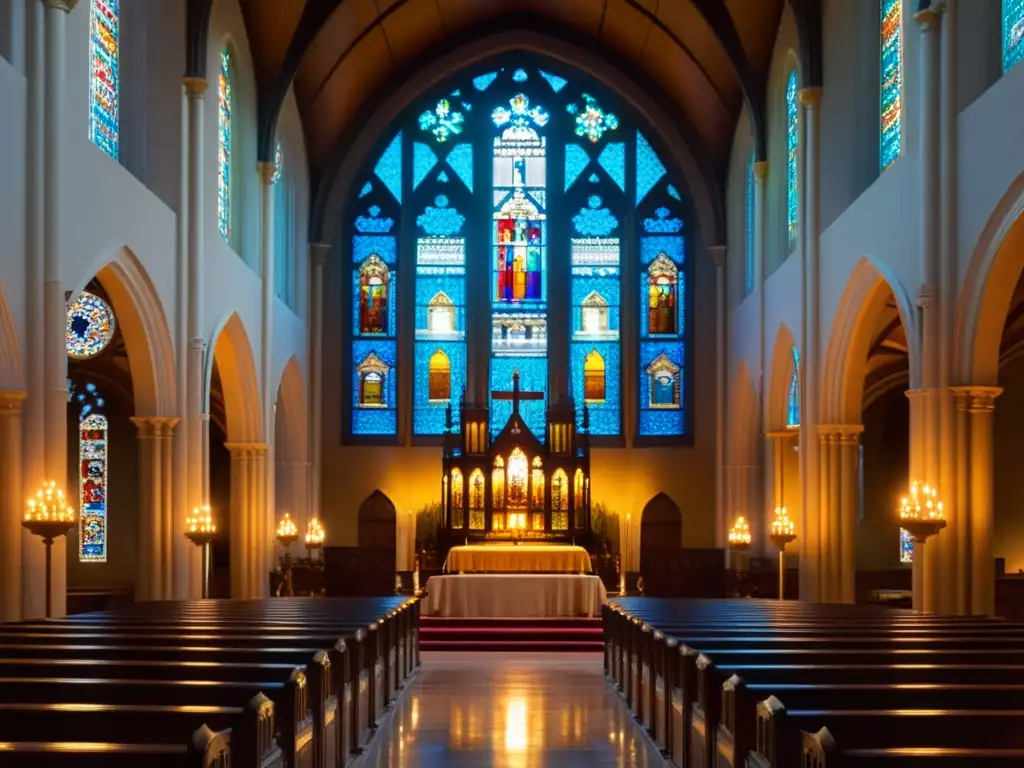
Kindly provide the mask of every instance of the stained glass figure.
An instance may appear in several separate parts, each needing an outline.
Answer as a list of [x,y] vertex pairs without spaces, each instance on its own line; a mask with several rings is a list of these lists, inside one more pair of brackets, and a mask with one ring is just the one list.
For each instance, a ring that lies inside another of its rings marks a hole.
[[387,266],[378,255],[374,254],[365,260],[360,270],[360,290],[359,301],[360,333],[365,334],[387,334],[389,314],[389,289],[390,273]]
[[69,358],[80,360],[91,358],[103,351],[112,339],[115,331],[115,319],[112,309],[103,299],[91,293],[83,291],[76,300],[67,308],[66,331],[66,352]]
[[116,160],[119,153],[119,0],[91,0],[90,15],[90,108],[89,129],[91,141]]
[[677,283],[678,267],[665,255],[661,254],[648,267],[648,328],[650,334],[675,334],[677,330],[676,322],[677,314]]
[[233,126],[232,62],[230,53],[226,48],[221,50],[218,95],[218,228],[224,240],[229,240],[232,234],[232,201],[231,197]]
[[799,428],[800,424],[800,396],[799,369],[800,363],[799,352],[795,346],[792,351],[793,359],[793,370],[791,378],[788,396],[787,423],[787,428]]
[[667,355],[662,354],[648,365],[647,373],[650,378],[650,408],[676,408],[679,404],[679,376],[681,369],[669,359]]
[[433,110],[429,110],[422,113],[419,119],[420,129],[431,133],[439,143],[443,143],[453,136],[460,134],[463,128],[464,118],[463,113],[452,108],[447,98],[443,98],[438,101]]
[[797,173],[798,151],[798,111],[797,74],[795,70],[790,73],[787,83],[786,96],[787,130],[787,223],[788,239],[790,250],[795,247],[798,235],[798,188]]
[[586,138],[590,141],[596,143],[603,136],[606,131],[612,131],[618,128],[619,122],[616,115],[605,112],[591,95],[583,93],[583,104],[567,104],[567,112],[575,117],[575,134]]
[[881,119],[880,134],[880,168],[884,171],[898,159],[901,153],[902,141],[902,96],[903,74],[902,45],[902,0],[883,0],[880,4],[881,40],[881,73],[880,106]]
[[94,412],[82,418],[79,424],[79,453],[80,535],[79,560],[85,562],[107,562],[107,544],[108,438],[108,424],[106,416]]
[[1002,0],[1002,57],[1003,73],[1007,72],[1024,57],[1024,0]]

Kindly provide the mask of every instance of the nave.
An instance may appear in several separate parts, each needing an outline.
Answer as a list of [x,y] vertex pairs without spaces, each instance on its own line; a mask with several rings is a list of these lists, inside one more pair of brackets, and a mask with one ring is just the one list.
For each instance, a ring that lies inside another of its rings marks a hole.
[[545,653],[510,655],[491,653],[425,653],[421,653],[421,666],[365,758],[365,768],[470,768],[489,766],[497,768],[602,768],[613,766],[642,768],[665,764],[612,687],[604,679],[600,655],[581,653],[567,654]]

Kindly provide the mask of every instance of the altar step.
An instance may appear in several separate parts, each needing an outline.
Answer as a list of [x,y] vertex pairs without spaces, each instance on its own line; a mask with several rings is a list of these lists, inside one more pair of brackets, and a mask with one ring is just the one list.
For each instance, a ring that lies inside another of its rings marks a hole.
[[421,651],[560,652],[600,652],[604,649],[601,619],[476,619],[420,617],[419,642]]

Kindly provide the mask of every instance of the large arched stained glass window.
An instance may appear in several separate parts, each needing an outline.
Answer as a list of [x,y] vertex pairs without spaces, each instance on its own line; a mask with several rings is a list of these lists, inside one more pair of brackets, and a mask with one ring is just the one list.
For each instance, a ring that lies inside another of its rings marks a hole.
[[1002,0],[1002,60],[1004,73],[1008,71],[1024,57],[1024,0]]
[[115,160],[119,156],[119,0],[90,0],[90,87],[89,133],[92,141]]
[[798,117],[799,113],[797,72],[793,70],[790,74],[787,82],[786,95],[787,137],[787,227],[789,247],[791,251],[795,248],[798,237],[798,155],[799,133]]
[[218,228],[222,237],[229,242],[232,235],[232,197],[231,193],[233,136],[233,86],[232,82],[233,66],[230,51],[226,48],[221,51],[218,85]]
[[[502,429],[510,415],[513,374],[518,372],[521,391],[541,395],[520,401],[520,413],[532,432],[544,441],[547,397],[560,388],[572,396],[581,417],[586,404],[591,435],[615,438],[623,434],[623,376],[635,382],[638,435],[675,437],[685,433],[684,405],[687,205],[678,180],[659,154],[653,135],[601,84],[522,54],[453,78],[410,105],[381,143],[353,190],[348,215],[348,263],[353,275],[350,330],[352,379],[349,436],[398,437],[398,411],[410,404],[412,437],[443,435],[449,413],[457,423],[461,398],[486,399],[492,433]],[[376,359],[366,370],[382,378],[382,402],[360,400],[360,367],[372,352]],[[636,360],[623,365],[622,332],[639,335]],[[627,319],[621,314],[623,281],[641,300]]]
[[881,82],[880,89],[880,168],[884,171],[900,157],[902,144],[902,97],[903,75],[902,44],[902,0],[881,0],[880,7]]

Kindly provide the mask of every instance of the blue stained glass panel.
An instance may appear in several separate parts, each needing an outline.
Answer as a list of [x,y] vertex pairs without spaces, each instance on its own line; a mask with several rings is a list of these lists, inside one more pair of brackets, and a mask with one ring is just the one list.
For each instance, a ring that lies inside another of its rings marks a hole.
[[[360,280],[359,269],[363,262],[356,262],[353,271],[352,293],[353,299],[352,303],[353,321],[353,337],[360,337],[360,308],[359,304],[360,288]],[[392,336],[397,326],[397,302],[394,298],[398,296],[396,273],[392,268],[389,272],[389,292],[387,328],[392,330],[386,336]],[[367,337],[380,336],[385,334],[367,334]]]
[[907,530],[900,528],[900,562],[903,564],[912,564],[913,560],[913,540]]
[[565,79],[555,75],[542,71],[540,71],[540,76],[547,81],[555,93],[559,92],[564,88],[568,81]]
[[371,193],[373,187],[372,182],[367,181],[361,189],[359,196],[361,198]]
[[598,158],[598,162],[618,186],[621,190],[625,191],[625,169],[626,165],[625,150],[625,144],[621,142],[617,142],[607,144],[602,151]]
[[[681,337],[685,331],[685,299],[686,273],[681,268],[677,276],[677,299],[676,303],[677,315],[677,334],[656,334],[654,338]],[[649,298],[646,272],[641,275],[641,284],[639,294],[640,306],[642,310],[647,307]],[[646,337],[650,334],[648,311],[640,311],[640,331],[641,337]]]
[[795,246],[798,234],[798,189],[797,174],[798,152],[798,115],[797,74],[795,70],[790,73],[787,85],[786,96],[787,118],[787,217],[788,239],[791,251]]
[[385,233],[390,232],[394,224],[393,218],[380,216],[381,209],[376,205],[368,207],[367,215],[361,215],[355,219],[355,226],[357,230],[362,233]]
[[416,276],[416,288],[415,326],[418,332],[429,328],[429,304],[434,297],[443,292],[453,302],[455,313],[454,322],[456,330],[463,336],[466,327],[465,300],[465,277],[461,274],[444,274],[440,275],[426,274],[420,273]]
[[231,233],[231,181],[232,177],[231,160],[233,129],[232,120],[233,106],[232,83],[232,65],[229,51],[225,48],[221,53],[218,94],[218,225],[222,238],[229,240]]
[[419,142],[415,142],[413,150],[413,189],[416,189],[432,170],[436,164],[438,159],[436,154],[430,146]]
[[494,81],[498,76],[499,72],[493,72],[475,77],[472,82],[475,89],[482,92],[486,90]]
[[573,223],[577,234],[585,236],[607,237],[612,231],[618,227],[618,221],[607,208],[601,206],[601,198],[593,194],[588,201],[588,208],[581,209],[573,218]]
[[618,435],[621,430],[620,404],[621,400],[621,369],[619,345],[617,341],[603,342],[578,341],[571,344],[571,367],[572,393],[577,409],[578,424],[582,424],[582,410],[585,402],[584,381],[584,364],[587,357],[592,351],[596,351],[603,358],[605,365],[605,402],[587,402],[589,411],[591,435]]
[[681,266],[684,262],[684,238],[679,236],[659,236],[644,237],[641,240],[641,261],[645,266],[655,259],[659,254],[664,253],[674,262]]
[[902,96],[903,74],[902,47],[902,0],[884,0],[880,3],[881,43],[881,69],[880,106],[881,113],[880,140],[880,168],[884,171],[900,156],[902,140]]
[[565,148],[565,185],[564,189],[568,190],[585,169],[590,162],[590,158],[587,152],[582,146],[575,144],[567,144]]
[[672,197],[677,200],[681,200],[680,194],[675,186],[669,183],[666,188],[667,193]]
[[639,414],[639,433],[643,436],[676,436],[684,434],[684,414],[682,410],[662,410],[642,409]]
[[431,356],[440,349],[449,358],[450,368],[450,389],[453,424],[457,427],[459,423],[459,403],[466,384],[466,346],[464,342],[450,341],[417,341],[415,345],[415,367],[413,425],[414,433],[418,435],[439,435],[444,434],[447,402],[434,402],[429,399],[429,369]]
[[445,171],[441,171],[436,178],[437,183],[448,183],[449,179],[448,175]]
[[636,183],[637,187],[636,202],[638,206],[651,190],[666,173],[666,169],[657,154],[644,135],[638,130],[637,134],[636,175]]
[[473,159],[472,144],[464,143],[455,146],[451,151],[447,157],[447,163],[463,182],[471,193],[473,190]]
[[1002,0],[1002,61],[1004,74],[1019,62],[1024,55],[1024,0]]
[[374,173],[386,186],[399,203],[402,198],[402,132],[399,131],[382,154],[375,167]]
[[395,237],[383,235],[358,235],[353,238],[353,263],[357,268],[370,255],[377,254],[386,264],[395,264],[397,260],[396,256]]
[[[354,435],[389,436],[397,434],[397,414],[395,406],[397,399],[396,375],[397,345],[394,340],[355,340],[352,344],[352,366],[351,370],[352,402],[352,421],[351,430]],[[385,380],[382,395],[384,407],[359,407],[360,375],[357,368],[371,352],[389,366]]]
[[684,224],[680,218],[671,216],[671,212],[666,207],[659,207],[655,212],[655,216],[651,217],[645,218],[643,222],[644,231],[651,234],[669,234],[681,232]]
[[593,173],[589,176],[588,181],[591,183],[598,183],[600,180],[599,176],[595,173]]
[[748,161],[748,167],[746,187],[746,250],[744,291],[747,296],[753,291],[754,271],[754,197],[755,191],[754,166],[754,157],[752,152]]
[[90,0],[90,109],[89,130],[92,141],[112,158],[118,159],[119,149],[119,0]]
[[[640,393],[639,434],[646,436],[676,436],[684,433],[684,417],[682,405],[685,400],[684,382],[685,384],[683,346],[681,341],[642,341],[640,345],[639,387]],[[661,355],[680,368],[679,381],[679,407],[652,408],[651,376],[647,372],[647,367]]]
[[443,236],[447,237],[460,233],[466,218],[453,208],[448,207],[448,198],[443,195],[438,195],[435,199],[435,206],[428,206],[422,214],[417,219],[417,224],[427,235]]
[[800,394],[799,373],[800,359],[798,350],[795,346],[792,351],[793,357],[793,370],[791,378],[788,396],[787,421],[787,427],[800,427]]
[[[547,359],[539,357],[491,357],[490,391],[512,391],[512,374],[517,370],[520,374],[520,390],[524,392],[544,392],[543,400],[529,400],[520,402],[520,412],[526,424],[539,440],[545,441],[547,397]],[[504,427],[511,415],[512,404],[510,400],[496,400],[490,399],[490,412],[491,430],[495,434]]]
[[525,70],[520,68],[515,71],[513,75],[513,80],[518,83],[524,82],[528,80],[528,75]]

